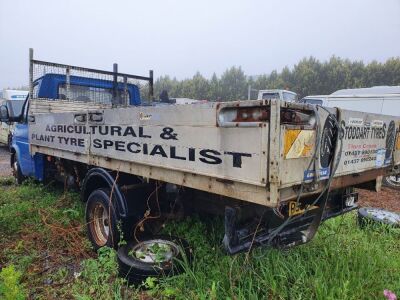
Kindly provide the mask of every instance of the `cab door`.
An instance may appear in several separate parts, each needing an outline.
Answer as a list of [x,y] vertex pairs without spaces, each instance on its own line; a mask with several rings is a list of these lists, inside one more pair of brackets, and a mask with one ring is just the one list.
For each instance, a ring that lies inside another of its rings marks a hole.
[[29,98],[27,98],[24,105],[23,110],[23,114],[20,122],[16,123],[13,135],[12,147],[16,150],[16,157],[18,161],[19,165],[21,171],[24,176],[30,176],[34,175],[33,164],[33,158],[31,157],[29,143],[28,110],[29,112]]

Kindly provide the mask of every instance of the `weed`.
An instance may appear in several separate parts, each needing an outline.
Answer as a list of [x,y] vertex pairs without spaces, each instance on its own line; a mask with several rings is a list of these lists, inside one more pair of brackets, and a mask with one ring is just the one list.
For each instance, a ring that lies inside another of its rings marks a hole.
[[[179,275],[157,279],[149,277],[141,287],[129,287],[123,279],[118,278],[118,269],[115,250],[107,248],[101,249],[95,259],[84,236],[84,207],[78,200],[78,194],[65,194],[56,189],[28,182],[21,187],[9,186],[0,192],[0,264],[5,265],[13,264],[22,274],[14,270],[7,286],[15,286],[24,295],[24,284],[34,298],[45,299],[53,298],[98,299],[145,299],[149,298],[164,299],[370,299],[382,298],[384,289],[400,295],[400,230],[383,226],[367,226],[363,229],[358,228],[355,212],[323,223],[314,239],[310,243],[285,251],[267,248],[254,249],[247,258],[245,254],[227,256],[220,245],[223,234],[223,218],[211,218],[205,223],[195,216],[181,221],[168,223],[163,230],[167,233],[185,238],[193,248],[193,257],[191,265],[185,258],[182,262],[183,272]],[[0,298],[4,298],[4,279],[2,279]],[[164,249],[152,249],[157,252]]]
[[0,298],[7,300],[21,300],[26,298],[26,293],[24,287],[20,283],[21,272],[16,271],[14,266],[10,264],[10,266],[3,268],[0,273]]

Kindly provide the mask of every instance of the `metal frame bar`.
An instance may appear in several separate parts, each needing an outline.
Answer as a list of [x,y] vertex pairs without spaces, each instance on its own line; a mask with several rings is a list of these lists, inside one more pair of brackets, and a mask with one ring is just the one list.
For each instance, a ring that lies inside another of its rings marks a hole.
[[[39,64],[56,67],[63,68],[68,68],[72,70],[76,70],[79,71],[96,73],[113,76],[116,74],[112,71],[107,71],[76,66],[60,64],[56,63],[37,60],[32,59],[31,62],[33,64]],[[153,79],[152,77],[148,77],[136,75],[132,75],[123,73],[118,73],[115,75],[123,77],[125,76],[128,78],[142,80],[148,81],[152,83]]]

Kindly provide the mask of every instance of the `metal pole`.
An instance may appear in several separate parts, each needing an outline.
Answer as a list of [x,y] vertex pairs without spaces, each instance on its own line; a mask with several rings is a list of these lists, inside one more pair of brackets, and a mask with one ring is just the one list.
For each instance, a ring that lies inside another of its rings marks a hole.
[[69,100],[71,99],[70,94],[70,69],[68,66],[66,69],[66,99]]
[[250,100],[251,96],[251,85],[248,85],[248,100]]
[[33,95],[33,48],[29,48],[29,98],[32,99]]
[[117,99],[117,81],[118,65],[119,64],[115,63],[113,65],[113,96],[112,103],[114,104],[118,104],[120,103],[116,103]]
[[125,76],[123,77],[124,89],[124,100],[123,98],[125,106],[128,106],[129,104],[129,98],[127,88],[127,77]]
[[154,99],[153,81],[153,70],[150,70],[149,73],[149,79],[150,77],[149,84],[149,102],[151,103]]

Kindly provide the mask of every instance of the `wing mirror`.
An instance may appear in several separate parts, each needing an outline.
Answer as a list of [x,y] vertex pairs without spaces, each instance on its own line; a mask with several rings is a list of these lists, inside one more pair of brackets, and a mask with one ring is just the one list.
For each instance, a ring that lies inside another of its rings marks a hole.
[[3,122],[9,122],[10,120],[8,108],[6,105],[1,105],[0,108],[0,121]]

